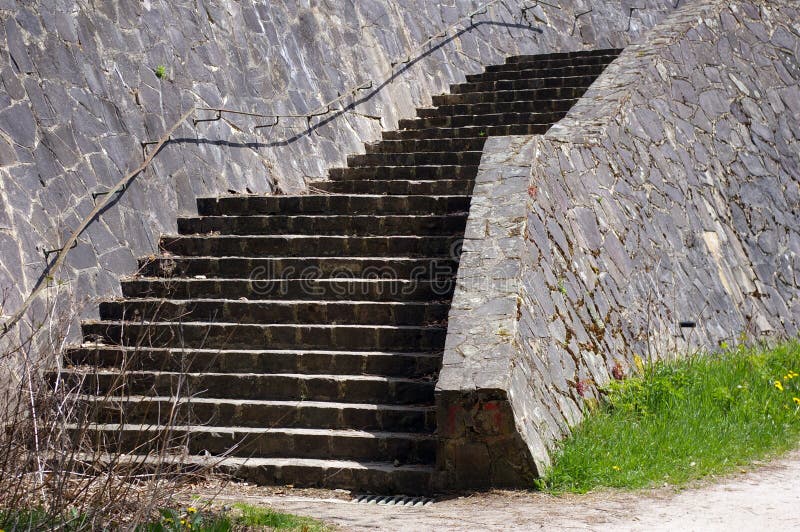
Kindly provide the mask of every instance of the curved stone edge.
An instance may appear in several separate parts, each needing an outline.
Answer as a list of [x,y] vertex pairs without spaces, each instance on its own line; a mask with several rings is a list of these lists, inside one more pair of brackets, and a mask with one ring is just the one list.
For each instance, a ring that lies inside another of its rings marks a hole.
[[[642,44],[629,47],[564,119],[544,136],[488,141],[474,195],[437,395],[441,411],[465,412],[467,419],[454,426],[440,424],[440,466],[466,468],[449,474],[467,488],[473,470],[495,471],[491,448],[498,435],[471,427],[483,427],[474,398],[487,389],[512,417],[516,436],[507,433],[503,441],[514,442],[501,457],[520,465],[514,479],[489,477],[500,485],[528,486],[531,472],[540,474],[550,466],[550,453],[598,398],[598,387],[636,372],[637,361],[704,351],[750,339],[767,340],[796,335],[800,326],[800,127],[799,65],[800,29],[791,24],[800,14],[792,2],[698,2],[678,11],[651,32]],[[531,167],[531,181],[520,177],[526,164]],[[470,465],[458,461],[459,452],[472,457]]]

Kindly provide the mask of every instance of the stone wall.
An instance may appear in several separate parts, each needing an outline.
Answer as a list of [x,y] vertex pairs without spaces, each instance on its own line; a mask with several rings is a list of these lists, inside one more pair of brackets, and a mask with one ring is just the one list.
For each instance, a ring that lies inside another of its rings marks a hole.
[[[563,120],[543,136],[488,141],[470,216],[450,323],[443,370],[437,388],[443,419],[442,463],[453,470],[451,481],[469,486],[476,458],[495,484],[523,484],[547,468],[554,445],[581,419],[588,400],[597,398],[597,387],[635,372],[635,358],[654,359],[732,345],[741,340],[791,336],[800,330],[800,28],[800,6],[788,0],[707,0],[686,5],[651,31],[641,43],[627,48]],[[502,455],[492,451],[496,441],[506,442]],[[486,417],[487,410],[504,413],[500,418]]]
[[[195,212],[195,197],[229,192],[303,192],[308,179],[325,177],[326,168],[343,165],[347,154],[363,151],[363,142],[378,140],[382,129],[391,129],[453,83],[509,55],[625,45],[663,17],[671,0],[589,2],[585,0],[539,4],[522,14],[520,1],[501,2],[474,17],[475,26],[453,39],[438,40],[421,52],[416,49],[430,37],[473,11],[481,2],[469,0],[276,1],[190,0],[77,0],[0,0],[0,237],[0,287],[5,295],[2,314],[11,314],[39,280],[46,264],[42,251],[57,248],[93,206],[92,193],[100,192],[142,162],[141,142],[157,139],[184,111],[195,105],[228,108],[263,113],[307,114],[338,95],[372,79],[372,88],[361,92],[350,110],[312,119],[284,119],[276,127],[255,132],[256,119],[239,117],[180,128],[152,165],[82,236],[58,279],[77,307],[83,299],[118,295],[118,276],[134,272],[137,256],[156,253],[159,234],[176,231],[176,214]],[[87,305],[84,313],[93,314],[95,305]]]

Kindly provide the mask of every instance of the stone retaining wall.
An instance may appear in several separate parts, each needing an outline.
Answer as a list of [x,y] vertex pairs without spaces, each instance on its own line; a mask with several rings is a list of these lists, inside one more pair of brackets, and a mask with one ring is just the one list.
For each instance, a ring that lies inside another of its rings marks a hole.
[[[278,126],[254,135],[255,119],[239,118],[182,127],[143,175],[84,233],[58,278],[76,308],[84,299],[119,295],[118,277],[135,271],[135,257],[156,253],[159,234],[176,232],[176,214],[195,212],[195,197],[229,192],[303,192],[309,179],[325,177],[326,168],[344,165],[347,154],[363,152],[363,142],[378,140],[382,129],[391,129],[453,83],[511,55],[625,45],[663,17],[672,0],[548,2],[564,9],[538,4],[521,17],[517,1],[503,2],[474,18],[475,27],[417,56],[411,52],[433,35],[475,10],[480,1],[375,0],[355,1],[109,0],[101,2],[54,0],[0,0],[0,255],[0,289],[4,293],[2,314],[11,314],[38,281],[46,265],[42,250],[56,249],[93,206],[92,193],[101,192],[142,161],[141,142],[155,140],[191,105],[217,106],[263,113],[306,113],[369,79],[373,87],[360,93],[364,99],[347,112],[312,119],[313,133],[304,118],[282,120]],[[86,305],[90,316],[97,306]]]
[[[494,484],[524,485],[547,468],[555,445],[581,419],[588,400],[597,399],[597,387],[635,372],[635,357],[647,360],[732,345],[741,340],[791,336],[800,329],[800,24],[800,6],[787,0],[703,1],[682,7],[614,62],[566,117],[543,136],[488,141],[470,216],[450,323],[443,369],[437,388],[443,441],[440,461],[452,470],[451,482],[470,486],[475,467],[489,472]],[[501,454],[493,451],[496,441],[507,443]],[[501,417],[487,417],[486,410],[503,413]]]

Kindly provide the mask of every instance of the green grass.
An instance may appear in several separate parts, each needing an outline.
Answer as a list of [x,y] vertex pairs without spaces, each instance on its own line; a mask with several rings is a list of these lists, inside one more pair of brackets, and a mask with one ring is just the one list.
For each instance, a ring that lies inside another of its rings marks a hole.
[[599,487],[644,488],[667,483],[680,486],[710,474],[726,473],[758,460],[789,450],[800,442],[800,375],[800,342],[792,341],[773,348],[742,348],[714,355],[696,356],[684,360],[643,367],[641,376],[613,383],[604,392],[604,400],[599,408],[586,419],[560,447],[551,470],[540,486],[555,492],[585,492]]
[[277,512],[269,508],[239,503],[233,505],[234,512],[214,513],[199,511],[192,507],[180,510],[172,509],[161,509],[161,520],[138,527],[136,532],[183,532],[189,530],[203,532],[226,532],[243,529],[252,530],[279,530],[305,532],[324,532],[330,529],[325,524],[312,518]]
[[76,513],[72,515],[61,517],[56,517],[41,509],[25,509],[23,510],[0,510],[0,531],[30,531],[56,529],[68,532],[84,530],[88,528],[88,520],[86,516]]
[[[242,504],[233,504],[234,511],[213,512],[198,510],[192,507],[180,509],[167,508],[160,510],[161,517],[157,520],[137,526],[135,532],[228,532],[236,530],[274,530],[308,532],[325,532],[331,529],[320,521],[312,518],[277,512],[269,508]],[[22,510],[0,510],[0,532],[21,531],[56,530],[71,532],[80,532],[97,529],[85,515],[76,514],[65,517],[52,516],[45,511],[36,509],[24,509]]]
[[269,508],[261,507],[238,503],[233,505],[235,509],[241,512],[241,516],[237,520],[237,524],[254,527],[255,526],[262,526],[280,530],[295,530],[307,532],[322,532],[329,529],[321,522],[311,518],[282,513],[277,512]]

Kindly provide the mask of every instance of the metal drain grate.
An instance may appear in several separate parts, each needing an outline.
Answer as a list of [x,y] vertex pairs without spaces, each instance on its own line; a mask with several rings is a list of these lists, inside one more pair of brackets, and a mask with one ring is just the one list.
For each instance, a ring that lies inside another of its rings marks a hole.
[[433,498],[423,497],[393,496],[367,495],[356,495],[351,501],[351,503],[360,504],[371,504],[391,506],[418,507],[423,507],[431,505],[435,502]]

